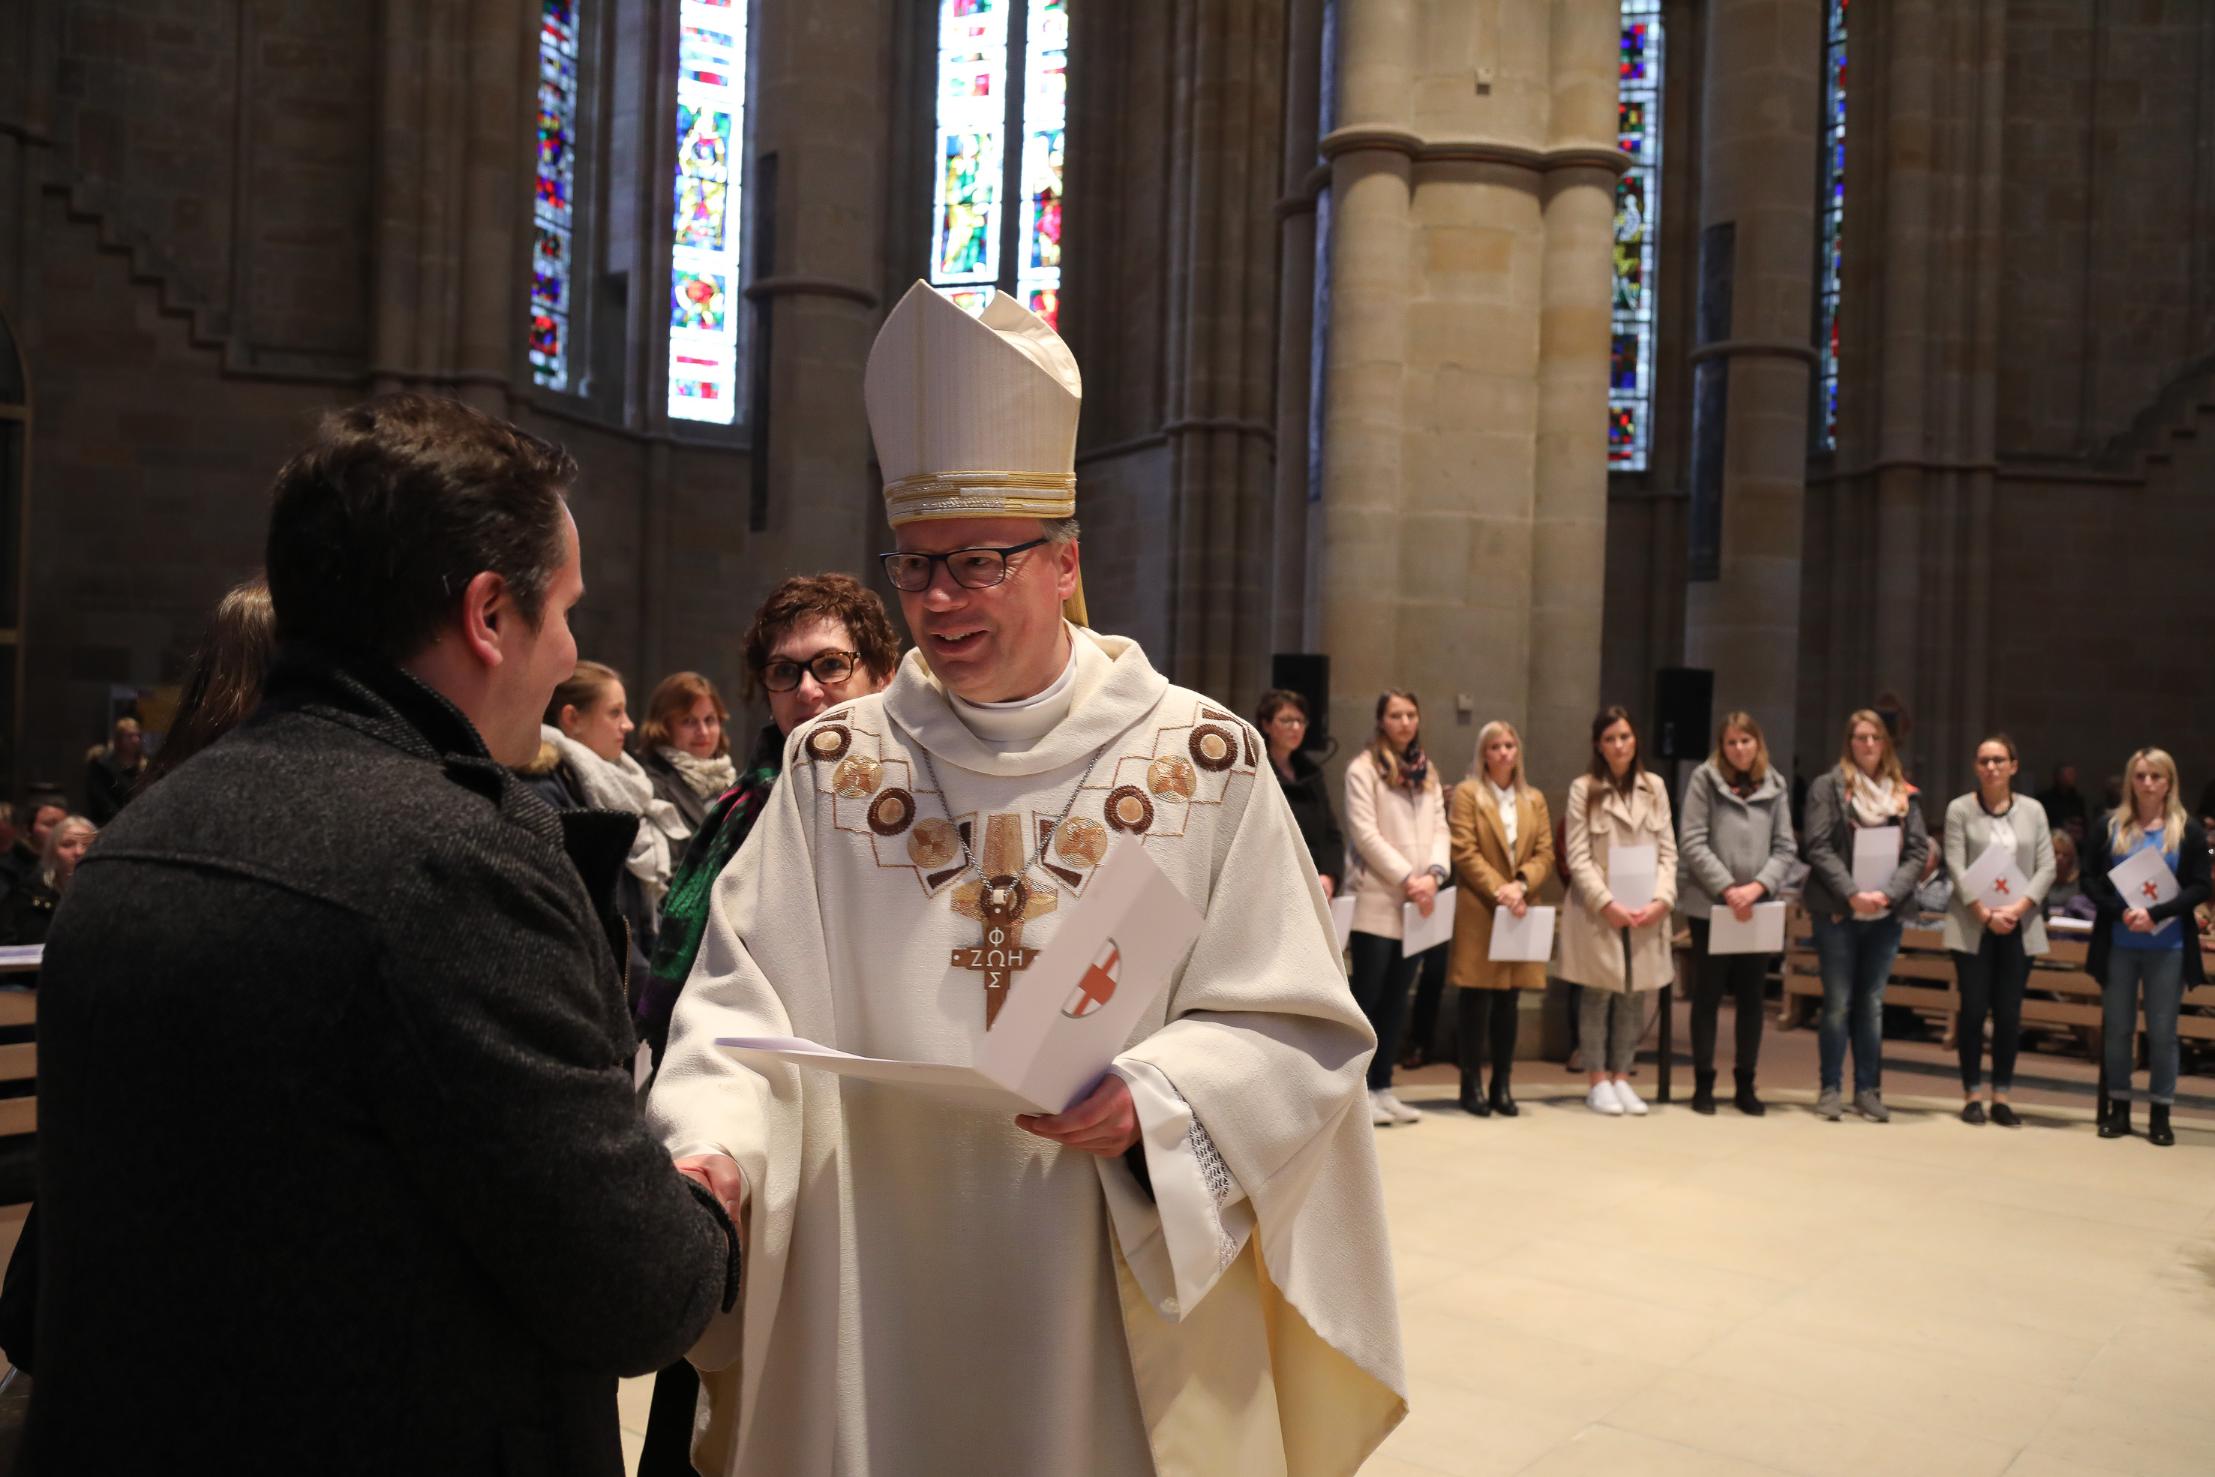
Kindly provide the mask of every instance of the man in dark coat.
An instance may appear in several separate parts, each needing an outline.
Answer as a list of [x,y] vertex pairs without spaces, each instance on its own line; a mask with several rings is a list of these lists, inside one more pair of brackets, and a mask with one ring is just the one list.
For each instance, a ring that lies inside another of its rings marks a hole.
[[737,1294],[738,1245],[724,1206],[676,1170],[637,1114],[630,1070],[635,1047],[606,906],[635,821],[599,812],[560,818],[505,768],[536,748],[539,712],[576,657],[567,614],[582,592],[575,528],[561,497],[575,467],[558,449],[451,402],[404,394],[335,414],[276,482],[267,575],[283,647],[256,715],[131,804],[86,860],[53,927],[42,978],[37,1362],[25,1455],[35,1471],[621,1474],[615,1381],[675,1359]]

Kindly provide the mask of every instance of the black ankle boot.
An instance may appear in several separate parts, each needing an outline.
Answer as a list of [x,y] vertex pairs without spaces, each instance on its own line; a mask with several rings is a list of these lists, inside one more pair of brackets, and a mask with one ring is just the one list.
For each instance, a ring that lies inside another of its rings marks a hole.
[[1713,1069],[1703,1070],[1695,1069],[1695,1090],[1691,1102],[1692,1111],[1705,1115],[1712,1115],[1717,1111],[1714,1090],[1716,1073]]
[[1511,1095],[1509,1087],[1509,1074],[1504,1070],[1495,1069],[1488,1100],[1492,1112],[1503,1117],[1519,1116],[1519,1108]]
[[1490,1116],[1492,1109],[1483,1096],[1481,1074],[1464,1070],[1460,1077],[1460,1092],[1457,1105],[1464,1111],[1478,1117]]
[[2170,1121],[2170,1105],[2155,1102],[2150,1106],[2148,1137],[2150,1144],[2165,1147],[2174,1145],[2175,1137]]
[[2103,1138],[2118,1138],[2131,1136],[2131,1105],[2128,1099],[2110,1099],[2099,1129],[2099,1136]]
[[1757,1096],[1754,1088],[1755,1074],[1747,1070],[1739,1070],[1734,1073],[1736,1084],[1734,1107],[1741,1113],[1748,1116],[1763,1116],[1766,1110],[1764,1104]]

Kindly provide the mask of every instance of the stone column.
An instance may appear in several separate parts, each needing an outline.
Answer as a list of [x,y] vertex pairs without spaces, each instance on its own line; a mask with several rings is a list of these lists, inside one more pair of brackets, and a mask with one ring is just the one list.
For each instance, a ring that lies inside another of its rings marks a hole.
[[[1730,317],[1725,337],[1695,349],[1696,361],[1717,361],[1729,380],[1720,469],[1720,577],[1690,582],[1686,610],[1685,663],[1715,672],[1715,715],[1742,708],[1759,720],[1778,763],[1789,764],[1796,750],[1803,516],[1814,351],[1811,338],[1822,0],[1716,0],[1706,18],[1700,216],[1704,252],[1714,227],[1729,224]],[[1702,259],[1703,282],[1726,264]]]
[[1279,266],[1274,507],[1269,635],[1273,651],[1309,650],[1308,590],[1311,453],[1309,431],[1313,384],[1311,349],[1314,329],[1318,195],[1328,175],[1318,156],[1323,68],[1324,0],[1292,0],[1287,21],[1282,193],[1275,210],[1279,224]]

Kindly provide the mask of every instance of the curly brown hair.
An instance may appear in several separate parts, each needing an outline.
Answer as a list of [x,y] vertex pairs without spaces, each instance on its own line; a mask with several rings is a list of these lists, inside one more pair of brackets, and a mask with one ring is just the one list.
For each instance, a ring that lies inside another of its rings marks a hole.
[[837,621],[845,626],[863,663],[882,682],[891,679],[900,658],[900,642],[881,599],[849,574],[835,572],[790,577],[771,590],[745,634],[746,692],[749,699],[760,690],[760,675],[777,643],[793,629],[817,621]]

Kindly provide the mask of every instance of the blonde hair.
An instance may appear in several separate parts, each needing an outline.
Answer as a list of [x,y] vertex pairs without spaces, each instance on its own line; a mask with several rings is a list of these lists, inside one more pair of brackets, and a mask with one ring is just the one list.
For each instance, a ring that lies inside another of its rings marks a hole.
[[2110,817],[2113,855],[2120,857],[2136,849],[2145,835],[2137,820],[2136,802],[2132,778],[2141,763],[2153,768],[2167,778],[2163,836],[2163,850],[2174,855],[2179,850],[2188,818],[2179,795],[2179,777],[2177,767],[2171,755],[2158,747],[2146,747],[2134,752],[2126,763],[2121,801]]
[[79,814],[69,814],[54,825],[41,852],[39,879],[48,888],[56,888],[59,876],[58,855],[61,844],[67,835],[80,830],[95,840],[100,832],[98,826],[87,817]]
[[1709,761],[1717,771],[1727,777],[1730,773],[1730,767],[1724,753],[1725,739],[1731,730],[1737,729],[1751,736],[1756,744],[1755,757],[1745,773],[1748,780],[1757,785],[1767,776],[1771,761],[1764,734],[1757,722],[1747,712],[1735,710],[1725,714],[1717,730],[1715,745]]
[[1882,717],[1873,709],[1860,709],[1851,714],[1846,724],[1839,763],[1842,784],[1845,794],[1850,797],[1854,785],[1863,773],[1853,755],[1854,730],[1863,725],[1872,726],[1883,739],[1884,748],[1878,764],[1878,777],[1888,781],[1894,789],[1897,809],[1903,815],[1910,802],[1907,781],[1889,728]]
[[579,659],[571,676],[558,685],[551,696],[543,720],[545,724],[559,728],[564,707],[574,707],[582,714],[603,698],[610,687],[621,685],[623,679],[614,668],[596,661]]
[[[1420,702],[1412,691],[1387,688],[1378,698],[1375,710],[1375,728],[1372,739],[1366,747],[1387,784],[1394,787],[1403,786],[1401,756],[1386,737],[1383,718],[1394,700],[1403,700],[1416,709],[1418,721],[1417,733],[1412,746],[1420,748]],[[1426,775],[1426,788],[1432,776]]]
[[1526,774],[1524,747],[1518,731],[1511,722],[1502,719],[1489,721],[1480,731],[1468,775],[1471,780],[1482,779],[1489,782],[1490,775],[1486,752],[1496,737],[1506,736],[1516,743],[1516,756],[1509,787],[1519,798],[1530,789]]

